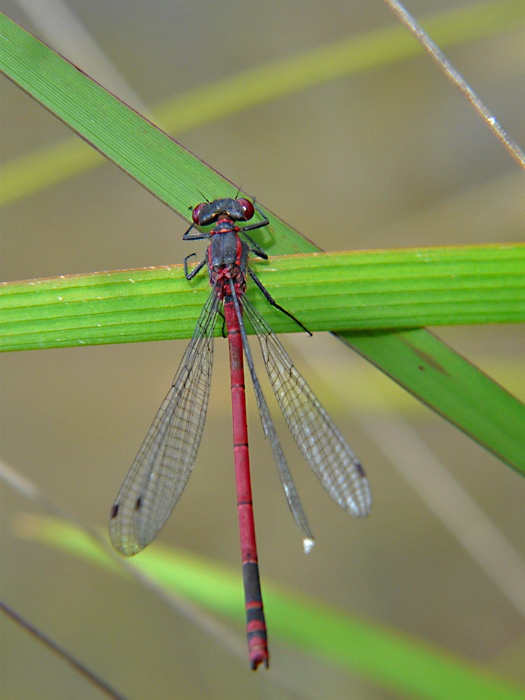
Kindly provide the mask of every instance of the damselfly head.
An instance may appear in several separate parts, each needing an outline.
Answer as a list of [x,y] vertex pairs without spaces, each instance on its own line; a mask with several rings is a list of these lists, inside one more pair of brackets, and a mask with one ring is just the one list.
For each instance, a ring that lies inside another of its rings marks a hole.
[[233,221],[246,221],[252,218],[254,214],[254,206],[251,201],[243,198],[236,199],[230,198],[226,198],[198,204],[193,210],[192,215],[193,223],[198,226],[205,226],[215,222],[222,216],[230,219]]

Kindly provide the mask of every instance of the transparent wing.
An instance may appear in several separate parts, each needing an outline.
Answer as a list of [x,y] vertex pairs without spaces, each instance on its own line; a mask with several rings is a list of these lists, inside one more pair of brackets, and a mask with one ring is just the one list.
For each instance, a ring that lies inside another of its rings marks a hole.
[[327,492],[344,510],[353,515],[363,517],[369,514],[371,507],[371,494],[369,484],[362,466],[353,452],[310,388],[294,366],[285,350],[266,322],[248,301],[244,298],[243,303],[244,312],[257,335],[270,381],[275,394],[290,430],[304,458]]
[[129,556],[135,554],[151,542],[162,527],[181,495],[194,465],[202,436],[208,403],[213,357],[213,333],[218,311],[219,299],[213,291],[203,308],[198,320],[194,334],[186,350],[170,389],[160,408],[118,493],[110,514],[109,529],[110,538],[115,548],[124,555]]
[[[232,293],[240,328],[244,352],[251,376],[262,425],[267,439],[271,446],[285,495],[296,524],[303,536],[303,546],[306,553],[310,551],[315,542],[304,512],[283,452],[258,379],[256,375],[238,298],[233,285],[232,286]],[[246,302],[244,296],[241,302],[243,306]]]

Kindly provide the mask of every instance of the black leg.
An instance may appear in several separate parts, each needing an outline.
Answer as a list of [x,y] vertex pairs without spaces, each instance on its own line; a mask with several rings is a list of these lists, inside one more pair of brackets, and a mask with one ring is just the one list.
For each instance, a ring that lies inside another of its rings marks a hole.
[[269,225],[269,220],[264,214],[255,204],[255,199],[253,203],[255,209],[263,218],[263,220],[254,224],[248,225],[240,228],[242,232],[245,237],[253,246],[252,251],[254,254],[263,259],[268,259],[268,256],[265,252],[245,231],[261,228]]
[[187,280],[191,280],[202,268],[206,264],[207,258],[205,257],[190,271],[188,271],[188,267],[187,263],[188,259],[196,255],[197,254],[193,253],[185,257],[184,262],[184,267],[185,275]]
[[285,309],[276,302],[255,274],[250,268],[249,273],[251,277],[256,284],[259,288],[269,303],[273,306],[278,309],[289,317],[300,327],[309,335],[312,336],[312,334],[298,319]]
[[210,234],[207,232],[194,231],[194,233],[190,235],[190,233],[195,226],[193,223],[186,231],[183,235],[182,240],[196,240],[210,238]]
[[268,256],[262,248],[249,236],[242,230],[244,237],[248,240],[251,245],[250,250],[253,254],[267,261]]

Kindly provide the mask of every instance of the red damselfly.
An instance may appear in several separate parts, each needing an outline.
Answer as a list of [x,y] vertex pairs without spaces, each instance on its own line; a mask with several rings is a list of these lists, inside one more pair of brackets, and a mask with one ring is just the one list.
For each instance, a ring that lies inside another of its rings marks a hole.
[[[261,663],[268,667],[267,639],[259,576],[252,503],[244,381],[243,353],[249,369],[265,434],[271,446],[291,512],[303,536],[305,551],[309,551],[314,542],[255,372],[244,323],[246,317],[258,339],[271,385],[294,439],[308,464],[330,496],[348,513],[362,517],[368,515],[371,505],[370,487],[361,464],[291,361],[277,337],[244,295],[248,274],[270,303],[308,330],[274,300],[248,265],[249,252],[266,260],[268,256],[246,232],[269,225],[269,221],[255,204],[246,199],[238,198],[201,203],[193,211],[193,223],[183,236],[183,240],[212,239],[204,258],[190,272],[187,255],[184,261],[185,276],[189,281],[207,264],[212,291],[200,314],[195,330],[170,389],[155,418],[111,509],[109,528],[111,541],[118,551],[127,556],[135,554],[152,541],[164,524],[183,491],[195,462],[204,426],[209,394],[213,356],[213,337],[218,314],[223,313],[229,343],[235,467],[250,667],[255,670]],[[237,223],[251,220],[257,210],[262,221],[244,226]],[[200,232],[196,228],[215,224],[209,232]]]

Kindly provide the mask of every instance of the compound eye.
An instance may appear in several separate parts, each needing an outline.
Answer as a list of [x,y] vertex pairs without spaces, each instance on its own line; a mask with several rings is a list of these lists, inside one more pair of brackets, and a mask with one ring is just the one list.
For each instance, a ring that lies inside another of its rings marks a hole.
[[202,204],[199,204],[193,209],[192,216],[193,223],[196,225],[200,225],[200,213],[204,204],[205,203],[200,203]]
[[248,220],[252,218],[254,214],[254,207],[252,202],[246,199],[240,199],[237,200],[241,207],[244,213],[244,220]]

